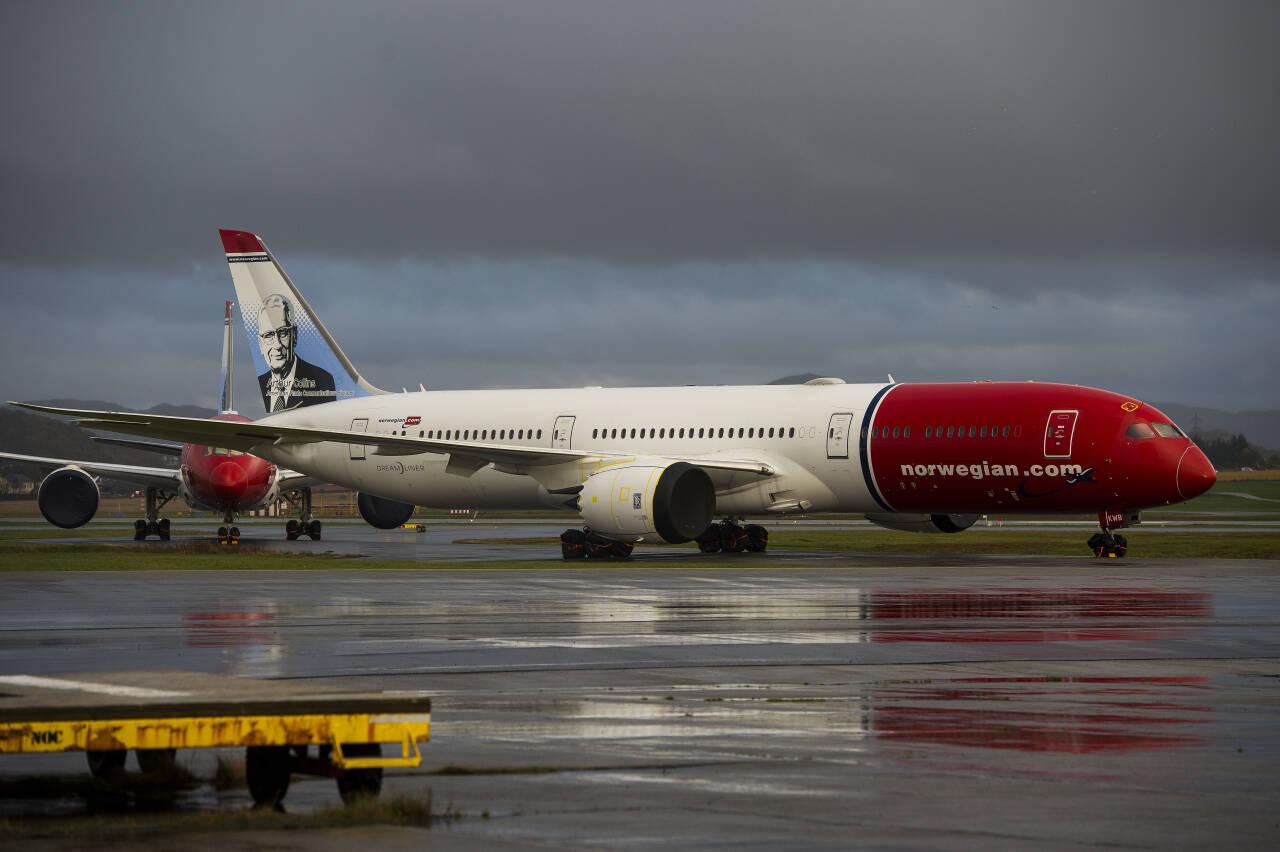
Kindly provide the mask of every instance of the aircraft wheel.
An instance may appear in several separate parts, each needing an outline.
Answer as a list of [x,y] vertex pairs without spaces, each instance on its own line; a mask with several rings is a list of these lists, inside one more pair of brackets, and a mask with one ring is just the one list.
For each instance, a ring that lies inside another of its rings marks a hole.
[[293,759],[288,746],[251,746],[246,749],[246,780],[255,805],[259,807],[270,807],[281,809],[281,803],[288,790],[293,763]]
[[110,750],[106,751],[86,751],[89,768],[94,778],[100,781],[110,781],[123,773],[127,752],[123,750]]
[[1117,534],[1113,536],[1114,540],[1114,545],[1113,547],[1116,557],[1124,557],[1127,553],[1127,538],[1123,535]]
[[745,532],[747,539],[747,550],[751,552],[763,552],[767,549],[768,535],[768,531],[764,526],[753,524],[745,526]]
[[[365,797],[375,797],[379,795],[382,784],[383,771],[381,767],[350,769],[336,779],[339,792],[344,803],[350,805]],[[381,746],[377,743],[354,743],[342,746],[344,755],[350,757],[376,757],[381,755]]]
[[585,535],[582,530],[574,529],[567,529],[560,536],[563,559],[580,559],[585,557]]
[[161,749],[136,749],[135,752],[140,770],[146,774],[169,775],[174,772],[176,765],[176,748],[163,748]]
[[721,537],[719,525],[714,524],[694,540],[699,550],[704,553],[715,553],[720,551],[721,547]]
[[229,543],[234,544],[238,544],[240,536],[240,531],[238,526],[232,526],[229,530]]
[[218,544],[228,544],[229,532],[228,528],[224,526],[220,526],[217,531]]
[[748,545],[747,534],[743,528],[733,523],[724,523],[721,529],[721,549],[727,553],[736,553],[745,551]]
[[134,531],[134,541],[144,541],[147,535],[147,521],[140,519],[135,522]]
[[308,533],[312,540],[321,540],[321,522],[318,520],[313,520],[309,522],[308,529]]
[[586,536],[585,547],[587,558],[607,558],[613,555],[613,549],[614,541],[594,534],[589,534]]
[[169,518],[161,518],[157,524],[157,533],[161,541],[166,541],[170,540],[171,534],[171,524]]
[[293,541],[298,538],[300,529],[299,521],[295,519],[290,519],[286,524],[286,540]]
[[629,542],[614,541],[611,550],[611,555],[617,558],[631,558],[635,546]]

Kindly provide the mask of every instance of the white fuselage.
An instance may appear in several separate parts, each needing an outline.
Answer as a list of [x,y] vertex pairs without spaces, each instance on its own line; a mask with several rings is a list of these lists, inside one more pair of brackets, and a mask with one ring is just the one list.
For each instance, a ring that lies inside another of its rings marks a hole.
[[[447,391],[388,394],[333,402],[269,416],[258,422],[528,447],[553,447],[644,456],[761,461],[773,468],[772,476],[738,475],[717,496],[718,513],[804,510],[866,512],[878,509],[865,481],[857,449],[857,434],[866,410],[886,384],[839,384],[811,385],[717,386]],[[572,507],[570,496],[547,493],[532,477],[485,467],[469,477],[445,472],[448,454],[375,455],[371,446],[326,443],[259,447],[255,452],[279,464],[360,491],[421,506],[509,508]],[[837,421],[840,435],[830,434],[835,414],[853,415]]]

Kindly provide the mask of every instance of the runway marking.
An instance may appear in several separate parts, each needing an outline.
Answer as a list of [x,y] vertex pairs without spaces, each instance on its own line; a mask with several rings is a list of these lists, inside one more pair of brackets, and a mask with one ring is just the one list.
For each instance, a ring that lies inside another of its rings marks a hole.
[[0,683],[18,686],[29,686],[46,689],[70,690],[126,697],[149,698],[163,698],[189,696],[190,692],[165,690],[61,679],[23,675],[0,676]]

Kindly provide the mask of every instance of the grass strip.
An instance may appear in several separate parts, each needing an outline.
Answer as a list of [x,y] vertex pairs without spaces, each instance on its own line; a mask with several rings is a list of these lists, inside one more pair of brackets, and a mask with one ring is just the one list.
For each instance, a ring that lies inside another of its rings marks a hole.
[[159,812],[93,815],[81,818],[11,818],[0,821],[0,841],[13,844],[23,840],[53,839],[101,843],[193,833],[274,830],[318,830],[342,827],[381,825],[429,827],[436,821],[457,819],[462,816],[451,808],[442,813],[433,812],[430,789],[421,798],[402,795],[361,799],[348,806],[336,805],[308,814],[293,814],[254,808],[232,811]]

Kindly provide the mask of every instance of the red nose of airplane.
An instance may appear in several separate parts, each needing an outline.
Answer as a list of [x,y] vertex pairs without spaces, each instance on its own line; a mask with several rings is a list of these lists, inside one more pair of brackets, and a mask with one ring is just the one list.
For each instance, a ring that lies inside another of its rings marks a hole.
[[229,462],[225,462],[213,470],[211,479],[219,498],[225,501],[236,501],[241,497],[246,487],[247,482],[245,474],[239,465]]
[[1176,476],[1176,482],[1179,495],[1184,500],[1189,500],[1208,491],[1216,483],[1216,472],[1212,464],[1198,447],[1190,446],[1183,454],[1180,460]]

